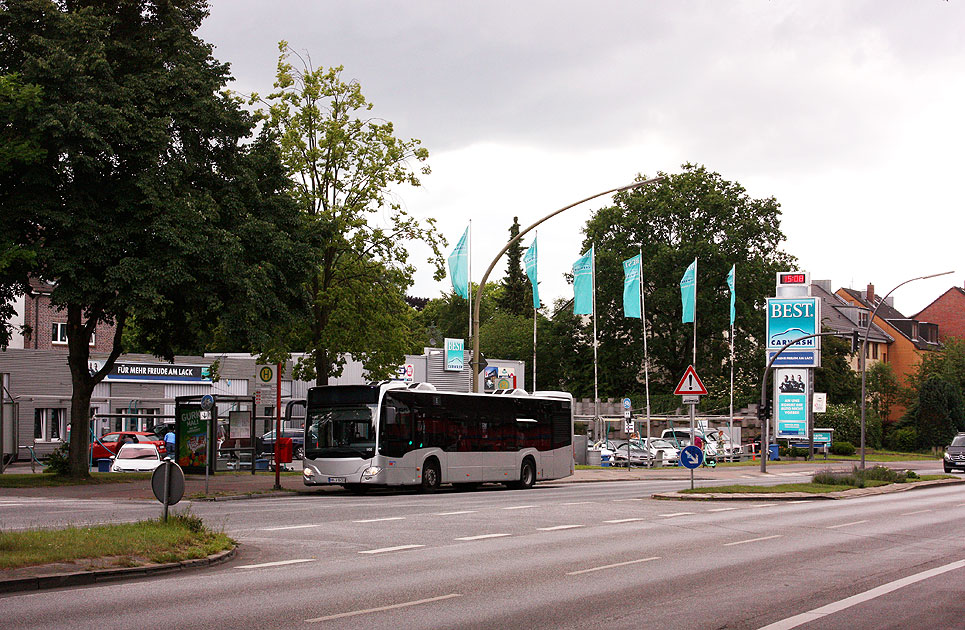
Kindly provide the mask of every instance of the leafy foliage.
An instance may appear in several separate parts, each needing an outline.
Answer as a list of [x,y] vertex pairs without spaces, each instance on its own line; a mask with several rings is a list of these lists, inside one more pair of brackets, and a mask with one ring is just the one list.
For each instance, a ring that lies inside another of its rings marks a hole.
[[965,418],[963,418],[963,405],[961,391],[956,383],[950,382],[938,377],[932,377],[922,384],[919,394],[919,403],[917,407],[917,421],[916,425],[920,446],[927,447],[945,446],[950,443],[957,431],[965,430]]
[[398,185],[420,186],[419,175],[429,174],[428,166],[414,167],[412,163],[424,163],[429,156],[418,140],[397,139],[391,122],[365,117],[372,108],[356,81],[344,81],[341,66],[325,69],[314,69],[309,58],[298,57],[286,42],[281,42],[274,91],[263,100],[255,93],[250,101],[266,103],[265,126],[276,134],[287,174],[295,183],[293,196],[306,221],[315,256],[311,276],[304,286],[309,304],[306,324],[292,329],[291,337],[308,350],[308,358],[295,368],[298,378],[314,378],[319,385],[340,372],[347,352],[360,360],[371,377],[377,378],[393,371],[412,342],[409,323],[410,312],[404,303],[405,290],[411,285],[414,268],[409,262],[408,242],[421,239],[431,247],[436,279],[445,276],[441,248],[446,241],[437,234],[433,218],[420,223],[389,197],[389,188]]
[[828,402],[834,404],[845,404],[852,403],[860,397],[860,378],[851,368],[848,358],[850,354],[850,343],[835,336],[826,336],[822,338],[821,359],[821,366],[815,370],[815,391],[828,393]]
[[[228,67],[211,57],[211,48],[194,35],[207,13],[203,0],[134,0],[122,3],[23,1],[0,4],[0,75],[15,75],[34,92],[27,105],[1,108],[4,133],[31,140],[29,156],[5,161],[0,189],[0,231],[13,247],[32,254],[30,264],[0,276],[3,297],[26,285],[28,273],[53,283],[52,304],[65,312],[72,386],[70,462],[72,476],[86,476],[90,393],[122,351],[126,323],[136,317],[141,324],[143,348],[167,358],[221,322],[252,345],[267,345],[270,335],[260,318],[268,313],[279,319],[300,296],[289,290],[304,257],[291,235],[303,233],[298,214],[282,192],[288,186],[269,138],[245,146],[254,123],[238,102],[222,91],[229,78]],[[116,325],[111,354],[97,374],[88,373],[89,341],[98,321]]]
[[[826,413],[815,415],[815,426],[834,429],[833,440],[835,445],[841,442],[848,442],[852,444],[860,444],[861,440],[860,419],[860,408],[854,403],[849,404],[828,404]],[[866,446],[872,448],[880,448],[882,443],[882,424],[880,419],[872,412],[866,409],[865,428]]]
[[[622,317],[623,260],[635,255],[642,245],[644,286],[649,334],[652,391],[671,390],[692,360],[693,325],[681,323],[680,277],[694,258],[698,258],[697,305],[697,359],[702,380],[713,395],[729,391],[729,293],[725,277],[736,262],[735,401],[753,402],[763,360],[760,331],[764,329],[765,299],[772,291],[775,272],[792,267],[794,259],[778,248],[784,236],[779,227],[780,211],[776,199],[752,199],[743,187],[699,166],[685,163],[680,171],[651,186],[616,194],[616,205],[598,210],[585,227],[584,251],[595,242],[597,254],[597,297],[600,349],[601,396],[618,396],[643,390],[643,331],[641,321]],[[585,335],[573,339],[572,346],[582,351],[592,338]],[[577,382],[575,377],[565,383],[572,390],[585,389],[585,381]]]

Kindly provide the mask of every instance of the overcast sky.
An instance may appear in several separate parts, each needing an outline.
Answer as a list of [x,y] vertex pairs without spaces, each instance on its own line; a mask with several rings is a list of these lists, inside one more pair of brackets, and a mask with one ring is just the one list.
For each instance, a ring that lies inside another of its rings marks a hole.
[[[831,278],[833,288],[874,286],[880,295],[909,278],[953,269],[955,275],[913,283],[896,291],[896,308],[911,316],[965,276],[962,254],[964,216],[961,186],[965,137],[965,4],[959,0],[882,1],[800,0],[619,2],[523,1],[215,0],[199,35],[214,46],[217,59],[231,63],[237,91],[269,92],[281,40],[310,55],[315,67],[345,66],[343,77],[357,79],[378,115],[395,123],[397,136],[419,138],[430,153],[431,172],[420,189],[399,189],[397,198],[416,216],[435,217],[452,247],[472,218],[474,282],[505,242],[514,215],[526,226],[564,205],[658,171],[677,172],[683,162],[699,163],[744,186],[752,197],[774,197],[782,204],[785,247],[815,279]],[[553,218],[539,228],[541,296],[545,304],[573,294],[562,275],[581,254],[582,228],[592,211],[610,202],[605,197]],[[449,280],[435,282],[423,263],[410,294],[434,298],[450,288]],[[417,262],[423,262],[428,252],[414,247]]]

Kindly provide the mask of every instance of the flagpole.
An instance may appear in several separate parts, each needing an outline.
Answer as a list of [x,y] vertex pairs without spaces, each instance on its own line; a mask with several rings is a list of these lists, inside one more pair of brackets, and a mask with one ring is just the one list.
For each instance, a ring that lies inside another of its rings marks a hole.
[[597,358],[598,354],[597,341],[597,314],[595,284],[595,243],[591,243],[591,271],[592,293],[593,327],[594,372],[594,391],[595,413],[596,420],[601,423],[602,440],[607,438],[604,424],[600,416],[599,409],[598,380],[598,362]]
[[733,460],[735,443],[733,433],[733,418],[734,412],[733,408],[734,388],[734,325],[732,321],[730,329],[730,395],[729,418],[729,437],[732,445],[731,460]]
[[696,326],[696,308],[697,286],[697,258],[695,258],[694,265],[694,275],[693,298],[693,361],[692,365],[696,368],[697,335]]
[[469,296],[469,340],[469,346],[472,347],[472,219],[469,219],[469,241],[467,244],[469,250],[466,254],[466,259],[467,267],[466,272],[467,276],[466,283],[466,291]]
[[650,444],[651,436],[651,413],[649,389],[649,361],[647,335],[648,337],[646,320],[644,291],[642,279],[643,272],[642,255],[642,244],[639,245],[639,257],[640,261],[639,272],[639,280],[641,311],[641,317],[643,325],[644,341],[645,369],[646,420],[647,422],[647,447],[646,451],[648,467],[652,467]]
[[[532,368],[533,376],[532,390],[535,395],[536,389],[536,378],[537,366],[536,362],[537,358],[537,314],[538,310],[536,305],[534,303],[533,332],[533,370]],[[538,238],[538,230],[534,234],[534,238],[533,242],[536,243]]]

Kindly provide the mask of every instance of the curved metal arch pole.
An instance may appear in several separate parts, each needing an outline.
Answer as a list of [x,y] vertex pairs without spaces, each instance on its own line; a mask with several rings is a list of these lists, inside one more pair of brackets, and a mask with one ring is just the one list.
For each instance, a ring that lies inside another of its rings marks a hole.
[[587,197],[556,210],[522,230],[503,247],[490,263],[478,285],[475,302],[473,308],[473,328],[476,332],[473,341],[472,372],[472,392],[478,392],[479,352],[479,323],[480,305],[484,287],[490,274],[499,260],[513,244],[530,231],[547,220],[569,209],[596,198],[609,194],[642,187],[663,180],[665,176],[660,176],[632,184],[604,191]]

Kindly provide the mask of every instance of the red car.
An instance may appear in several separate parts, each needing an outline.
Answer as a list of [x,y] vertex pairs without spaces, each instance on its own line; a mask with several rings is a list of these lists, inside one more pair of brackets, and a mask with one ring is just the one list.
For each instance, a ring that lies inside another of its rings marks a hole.
[[156,445],[163,459],[166,452],[163,440],[158,439],[154,433],[146,432],[123,431],[121,432],[113,432],[103,435],[99,440],[94,442],[91,446],[93,460],[109,458],[115,455],[120,448],[122,437],[125,443],[147,443]]

